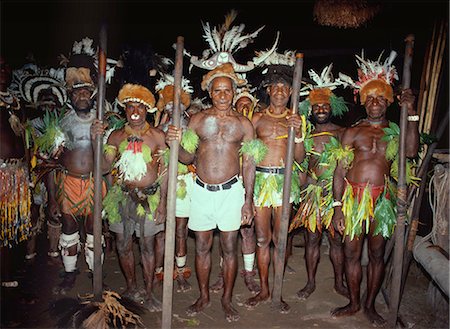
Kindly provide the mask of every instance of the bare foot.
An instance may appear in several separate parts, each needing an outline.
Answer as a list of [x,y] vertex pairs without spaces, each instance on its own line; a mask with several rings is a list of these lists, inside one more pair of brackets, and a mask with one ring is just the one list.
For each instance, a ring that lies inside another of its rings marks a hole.
[[295,274],[296,272],[296,270],[292,268],[289,264],[288,264],[287,263],[285,269],[286,273],[291,274]]
[[210,301],[207,299],[202,299],[200,296],[195,303],[189,307],[188,308],[186,311],[187,316],[193,317],[205,309],[210,306]]
[[189,282],[184,278],[182,274],[177,276],[177,292],[186,292],[191,290],[191,286]]
[[224,285],[223,275],[222,272],[221,272],[218,277],[216,282],[212,285],[209,288],[210,291],[216,293],[220,292],[223,289]]
[[336,284],[334,287],[335,292],[347,298],[351,298],[350,297],[349,293],[348,288],[343,285],[337,286]]
[[290,307],[285,301],[281,299],[279,302],[276,302],[272,301],[272,305],[271,306],[272,309],[278,311],[282,314],[288,314],[290,311]]
[[160,301],[156,299],[156,297],[152,294],[146,298],[143,304],[143,308],[144,307],[150,312],[158,312],[162,311],[162,305]]
[[137,303],[142,304],[143,304],[145,300],[144,296],[146,295],[145,290],[136,288],[128,288],[122,295],[122,296],[131,300]]
[[234,322],[239,320],[240,316],[237,310],[232,306],[231,302],[225,302],[222,298],[222,308],[225,313],[225,318],[227,321],[228,322]]
[[331,311],[331,315],[334,319],[335,318],[343,316],[348,316],[352,315],[356,313],[360,310],[360,306],[359,305],[357,306],[356,307],[350,304],[347,305],[343,307],[336,308]]
[[369,308],[364,308],[364,313],[366,317],[371,323],[373,325],[377,327],[384,327],[386,324],[386,320],[378,314],[374,308],[368,309]]
[[315,290],[315,284],[306,283],[308,284],[302,289],[297,292],[297,297],[301,300],[306,300]]
[[270,294],[268,293],[263,293],[261,292],[255,296],[248,299],[244,304],[245,307],[250,310],[254,309],[255,307],[261,303],[268,301],[270,297]]
[[250,271],[242,270],[241,275],[244,279],[245,284],[249,291],[253,293],[259,293],[261,289],[259,285],[255,282],[254,275],[255,277],[256,273],[255,271]]

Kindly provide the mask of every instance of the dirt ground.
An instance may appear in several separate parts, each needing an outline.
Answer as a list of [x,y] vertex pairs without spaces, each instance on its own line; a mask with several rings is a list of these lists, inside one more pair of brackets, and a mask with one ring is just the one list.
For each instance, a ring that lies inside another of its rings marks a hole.
[[[241,317],[239,321],[234,323],[226,323],[220,302],[221,294],[211,293],[211,306],[192,319],[185,315],[186,308],[194,302],[198,296],[198,287],[194,272],[189,280],[192,285],[192,290],[184,293],[173,292],[173,328],[323,328],[372,328],[361,312],[351,317],[332,319],[329,310],[347,304],[347,299],[333,292],[333,270],[327,254],[327,246],[323,244],[321,248],[321,261],[318,268],[316,291],[305,301],[300,301],[296,296],[296,292],[306,284],[306,274],[304,262],[304,248],[300,247],[301,237],[295,236],[293,254],[288,263],[296,272],[285,276],[283,287],[283,298],[291,307],[291,313],[284,315],[272,310],[269,303],[259,305],[254,311],[247,310],[242,304],[251,296],[242,279],[238,274],[234,290],[233,302]],[[41,235],[38,240],[38,255],[33,264],[18,263],[15,277],[19,282],[18,288],[2,288],[0,297],[1,303],[1,328],[56,328],[56,318],[50,315],[49,304],[56,301],[62,296],[52,295],[52,288],[60,282],[61,266],[48,264],[46,253],[47,243],[45,236]],[[449,328],[448,315],[448,303],[444,302],[440,310],[431,307],[426,298],[429,279],[414,261],[411,268],[400,308],[400,315],[406,328]],[[104,268],[105,277],[104,282],[109,288],[120,293],[124,291],[125,284],[115,252],[111,252],[105,259]],[[83,254],[78,258],[78,266],[81,272],[77,279],[76,287],[66,296],[73,297],[93,292]],[[146,313],[141,317],[147,328],[161,328],[161,312],[157,313]],[[211,276],[211,283],[215,282],[218,272],[218,240],[216,236],[213,248],[213,266]],[[194,269],[194,239],[189,236],[187,264]],[[378,294],[376,307],[383,317],[388,318],[388,310],[381,294]],[[23,248],[19,246],[15,250],[16,260],[23,259]],[[142,286],[143,282],[139,263],[137,262],[138,283]],[[157,297],[162,298],[162,286],[156,289]],[[239,257],[239,272],[242,267],[242,257]],[[366,285],[363,278],[362,291]]]

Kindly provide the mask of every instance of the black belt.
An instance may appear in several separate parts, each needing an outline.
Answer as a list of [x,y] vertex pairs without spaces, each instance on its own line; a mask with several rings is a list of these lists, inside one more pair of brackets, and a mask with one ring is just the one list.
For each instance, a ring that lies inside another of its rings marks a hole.
[[143,188],[130,188],[126,186],[125,185],[121,186],[122,191],[133,194],[136,194],[139,198],[143,198],[146,196],[152,195],[156,193],[159,187],[159,183],[155,183]]
[[256,171],[261,172],[275,174],[284,174],[285,172],[285,168],[281,168],[273,167],[275,168],[265,167],[258,167],[257,165],[256,170]]
[[207,184],[203,182],[198,178],[195,180],[198,185],[208,190],[213,192],[221,190],[226,190],[231,188],[234,183],[238,182],[238,178],[236,176],[234,177],[228,181],[222,184]]
[[93,172],[90,172],[86,174],[78,174],[70,172],[66,169],[60,169],[65,175],[77,178],[83,180],[87,180],[93,178]]

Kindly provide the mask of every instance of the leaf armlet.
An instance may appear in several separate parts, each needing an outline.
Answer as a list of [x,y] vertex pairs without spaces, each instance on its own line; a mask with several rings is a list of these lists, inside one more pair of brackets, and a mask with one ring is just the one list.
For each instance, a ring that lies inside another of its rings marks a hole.
[[240,155],[245,155],[249,156],[253,158],[256,164],[260,163],[264,159],[268,152],[268,148],[267,145],[265,145],[263,141],[259,139],[253,139],[247,141],[243,143],[240,149]]
[[117,147],[113,145],[107,144],[105,144],[104,147],[104,153],[106,156],[110,156],[114,157],[116,155],[117,151]]
[[197,134],[191,129],[186,129],[188,130],[184,131],[180,143],[184,150],[191,154],[195,153],[196,150],[198,146],[199,140],[199,138]]

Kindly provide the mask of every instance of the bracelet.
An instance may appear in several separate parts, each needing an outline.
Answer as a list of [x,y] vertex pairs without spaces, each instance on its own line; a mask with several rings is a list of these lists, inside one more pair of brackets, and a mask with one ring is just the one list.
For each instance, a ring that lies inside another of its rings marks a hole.
[[333,209],[334,207],[338,207],[342,206],[342,202],[340,201],[334,201],[332,204]]
[[415,122],[419,121],[420,118],[419,115],[409,115],[407,118],[408,121],[411,122]]
[[303,142],[304,140],[304,138],[303,137],[297,138],[299,137],[295,137],[294,140],[295,143],[298,144]]

